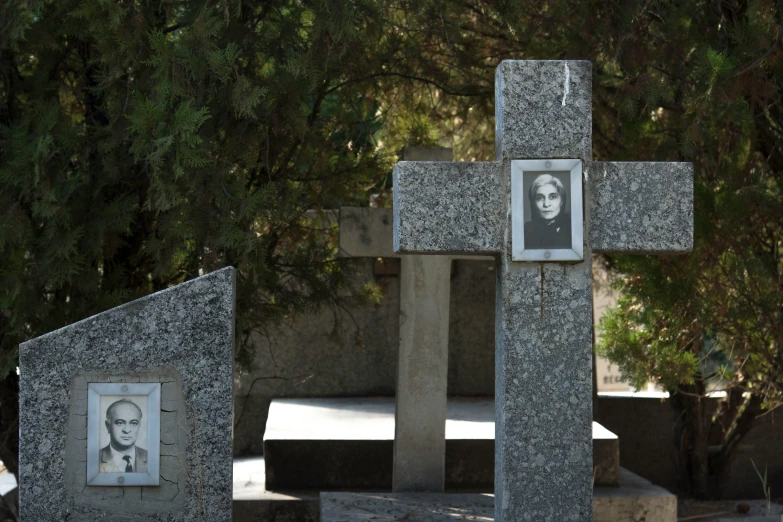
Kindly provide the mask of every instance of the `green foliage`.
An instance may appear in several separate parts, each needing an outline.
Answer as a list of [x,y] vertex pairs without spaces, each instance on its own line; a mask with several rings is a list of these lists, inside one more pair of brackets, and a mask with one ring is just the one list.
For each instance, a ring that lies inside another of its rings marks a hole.
[[767,501],[767,514],[770,510],[771,498],[771,488],[768,484],[768,468],[765,464],[765,469],[763,475],[759,470],[752,458],[751,461],[752,465],[761,483],[762,489],[764,496]]
[[[368,86],[346,80],[360,76],[380,62],[361,40],[382,30],[371,18],[376,4],[275,0],[258,5],[192,2],[162,3],[98,1],[26,2],[8,1],[0,9],[4,26],[0,43],[0,331],[0,378],[16,367],[16,346],[22,341],[132,299],[229,264],[239,269],[239,338],[245,342],[252,330],[269,328],[314,307],[357,298],[378,300],[378,292],[367,288],[351,292],[346,280],[350,265],[337,261],[335,226],[325,221],[324,209],[366,202],[366,190],[388,174],[392,162],[373,138],[382,125],[377,97],[360,95]],[[236,357],[245,366],[253,360],[248,343],[240,342]]]
[[[778,147],[783,114],[779,109],[782,77],[780,41],[782,13],[771,2],[725,3],[719,9],[696,2],[691,5],[657,4],[641,11],[648,23],[632,32],[644,34],[633,50],[649,58],[645,64],[621,63],[602,73],[627,77],[616,85],[618,97],[637,90],[635,86],[664,81],[671,86],[669,94],[644,99],[631,116],[638,122],[646,121],[644,132],[618,133],[617,123],[599,118],[599,156],[616,148],[612,134],[623,138],[618,147],[622,157],[693,161],[695,173],[695,245],[693,254],[676,259],[612,257],[612,266],[619,275],[614,284],[624,295],[617,308],[603,319],[603,351],[638,384],[647,379],[659,380],[671,392],[703,381],[759,395],[770,409],[783,403],[783,370],[779,362],[783,352],[781,308],[783,265],[779,252],[783,235],[781,180],[783,157]],[[631,51],[632,34],[620,35],[613,47],[618,58]],[[673,23],[684,15],[691,23],[675,30]],[[611,106],[612,100],[599,95],[600,105]]]

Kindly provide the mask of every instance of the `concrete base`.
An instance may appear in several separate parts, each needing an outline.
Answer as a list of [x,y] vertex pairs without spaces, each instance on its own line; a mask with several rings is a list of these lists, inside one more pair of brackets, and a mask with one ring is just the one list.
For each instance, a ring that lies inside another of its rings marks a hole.
[[320,497],[320,508],[321,522],[364,522],[375,519],[392,520],[425,520],[429,522],[452,522],[456,519],[469,520],[490,521],[494,520],[494,497],[490,494],[401,493],[324,493]]
[[620,488],[594,488],[593,497],[593,522],[635,522],[639,521],[672,522],[677,522],[677,497],[666,490],[623,468],[620,468]]
[[[274,399],[271,404],[264,441],[267,486],[271,489],[391,489],[394,433],[394,398],[337,398],[333,399]],[[487,399],[451,398],[447,404],[445,474],[446,489],[492,489],[494,482],[494,400]],[[619,458],[619,442],[617,436],[593,422],[593,448],[596,486],[616,486],[618,482]]]
[[[337,493],[321,492],[320,497],[320,508],[321,522],[357,522],[383,518],[391,520],[425,520],[435,522],[450,522],[456,519],[494,521],[494,496],[489,494],[365,493]],[[626,470],[620,469],[620,486],[616,488],[595,488],[593,500],[593,522],[637,522],[642,521],[677,522],[677,500],[675,496]]]
[[[236,459],[234,465],[233,522],[319,522],[323,505],[329,511],[337,508],[329,508],[320,498],[317,490],[272,492],[266,490],[263,456],[258,458]],[[644,515],[648,522],[672,522],[676,520],[676,498],[664,490],[621,468],[620,473],[620,487],[594,488],[594,522],[637,522]],[[465,517],[480,513],[488,506],[488,518],[476,518],[476,520],[493,520],[493,495],[488,491],[481,492],[471,491],[446,493],[441,500],[435,499],[444,513],[454,513],[456,508],[465,508]],[[335,495],[370,495],[370,504],[377,504],[385,497],[397,495],[388,490],[370,494],[354,493],[322,493],[330,498]],[[368,512],[358,508],[359,515],[366,518],[340,518],[334,520],[368,520]],[[415,494],[410,494],[412,501],[420,502]],[[326,501],[332,504],[344,505],[342,501]],[[428,504],[420,507],[431,511],[432,505]],[[367,507],[359,502],[358,507]]]

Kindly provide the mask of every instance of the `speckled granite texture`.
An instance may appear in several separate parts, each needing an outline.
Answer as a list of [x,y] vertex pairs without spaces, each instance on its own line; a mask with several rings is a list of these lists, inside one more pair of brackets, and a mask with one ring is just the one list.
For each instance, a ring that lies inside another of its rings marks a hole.
[[416,162],[400,162],[395,166],[393,175],[394,191],[394,251],[401,253],[482,254],[501,251],[503,244],[502,230],[505,218],[502,166],[498,163]]
[[[592,466],[591,427],[592,355],[591,250],[668,253],[688,250],[692,241],[692,175],[689,164],[601,164],[600,176],[591,162],[591,64],[579,61],[503,61],[496,70],[496,160],[495,164],[448,164],[448,175],[427,163],[404,163],[395,167],[395,251],[426,253],[463,251],[498,254],[496,309],[496,370],[495,521],[500,522],[586,522],[592,520]],[[584,262],[574,263],[511,262],[510,175],[511,159],[575,158],[589,165],[584,192],[589,200],[585,208]]]
[[495,78],[496,104],[496,160],[551,158],[572,158],[591,159],[592,95],[592,67],[590,61],[513,61],[505,60],[497,67]]
[[[226,268],[108,311],[20,345],[20,516],[23,521],[45,522],[111,520],[136,521],[230,521],[232,492],[232,422],[233,354],[235,306],[235,274],[233,268]],[[86,466],[79,466],[72,476],[66,476],[66,461],[77,462],[84,456],[74,453],[79,446],[68,440],[68,432],[82,423],[79,394],[89,379],[133,382],[156,378],[164,382],[161,409],[183,415],[184,456],[179,450],[179,435],[167,428],[171,423],[162,417],[161,457],[161,473],[163,487],[96,488],[101,494],[85,493]]]
[[589,167],[588,173],[590,196],[589,200],[591,223],[589,232],[591,245],[594,250],[608,252],[662,254],[686,253],[693,249],[693,168],[691,163],[613,162],[593,162]]
[[[511,261],[510,160],[553,157],[591,160],[591,65],[587,62],[503,62],[496,72],[496,137],[498,163],[448,164],[448,176],[429,163],[398,164],[395,170],[395,250],[414,252],[452,252],[499,253],[496,316],[496,373],[495,520],[499,522],[523,521],[582,522],[592,519],[592,469],[591,424],[592,358],[591,252],[588,244],[584,245],[584,262],[576,264],[554,263],[523,263]],[[477,231],[477,219],[484,218]]]
[[585,243],[584,261],[576,264],[511,262],[510,241],[498,272],[496,320],[496,399],[495,520],[503,522],[521,521],[542,522],[583,522],[592,520],[592,457],[591,434],[592,404],[592,336],[591,251]]

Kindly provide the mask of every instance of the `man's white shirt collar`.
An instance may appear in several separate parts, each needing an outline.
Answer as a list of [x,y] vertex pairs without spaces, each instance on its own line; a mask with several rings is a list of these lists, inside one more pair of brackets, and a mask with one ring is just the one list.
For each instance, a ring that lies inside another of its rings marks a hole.
[[124,471],[127,465],[127,461],[122,458],[126,455],[130,457],[130,463],[134,471],[136,470],[135,461],[135,445],[129,448],[127,453],[119,452],[110,444],[110,448],[112,455],[114,461],[117,468]]

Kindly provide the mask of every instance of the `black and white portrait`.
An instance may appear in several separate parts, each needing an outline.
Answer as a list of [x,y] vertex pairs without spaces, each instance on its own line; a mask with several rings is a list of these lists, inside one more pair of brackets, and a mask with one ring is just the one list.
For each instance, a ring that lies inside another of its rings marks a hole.
[[147,396],[126,396],[106,395],[101,397],[101,410],[105,412],[104,429],[101,434],[101,445],[99,460],[99,473],[146,473],[148,455],[147,450],[146,418],[144,414],[147,400]]
[[512,200],[511,216],[512,226],[512,261],[577,261],[583,259],[582,164],[581,160],[565,159],[547,160],[515,160],[511,162]]
[[568,195],[570,186],[569,172],[554,172],[550,173],[533,171],[524,173],[523,180],[528,203],[526,207],[524,229],[525,247],[529,249],[563,249],[571,247],[571,220]]
[[161,383],[88,383],[87,454],[87,486],[122,486],[159,485],[160,453],[160,405]]

